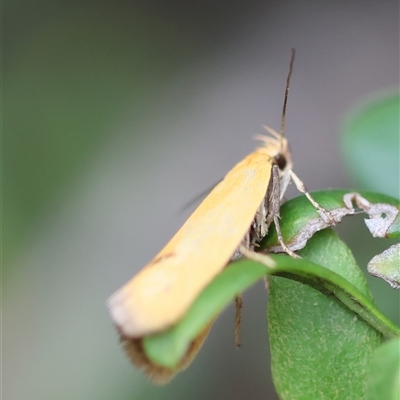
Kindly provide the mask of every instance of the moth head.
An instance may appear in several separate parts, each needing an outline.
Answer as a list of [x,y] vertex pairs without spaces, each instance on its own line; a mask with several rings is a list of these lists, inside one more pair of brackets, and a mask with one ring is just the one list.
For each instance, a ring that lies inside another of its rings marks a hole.
[[281,146],[280,150],[274,158],[275,163],[278,167],[281,173],[283,173],[287,171],[288,170],[292,169],[293,165],[291,155],[291,153],[288,141],[284,138],[281,138],[280,141]]
[[262,141],[264,144],[264,149],[271,158],[273,160],[274,164],[278,166],[281,173],[283,173],[292,168],[293,167],[290,149],[287,139],[277,132],[268,126],[264,126],[264,129],[272,136],[257,135],[255,138]]

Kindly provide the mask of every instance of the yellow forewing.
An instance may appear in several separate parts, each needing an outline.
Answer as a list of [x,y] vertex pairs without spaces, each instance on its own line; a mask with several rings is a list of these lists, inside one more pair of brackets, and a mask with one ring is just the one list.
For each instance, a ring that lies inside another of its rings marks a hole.
[[267,137],[265,141],[266,146],[261,147],[238,163],[210,193],[161,252],[144,268],[108,300],[110,311],[114,322],[123,335],[134,338],[163,330],[178,321],[185,313],[201,291],[227,264],[249,229],[256,213],[266,194],[271,175],[273,157],[279,151]]

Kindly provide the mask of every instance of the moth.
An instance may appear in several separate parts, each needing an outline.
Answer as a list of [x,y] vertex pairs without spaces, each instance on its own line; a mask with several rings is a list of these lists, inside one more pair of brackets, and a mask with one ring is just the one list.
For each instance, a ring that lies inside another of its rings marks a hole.
[[166,330],[181,319],[202,290],[226,267],[230,260],[241,256],[240,246],[252,251],[259,241],[267,234],[269,225],[274,221],[282,248],[291,256],[297,257],[284,243],[279,226],[279,209],[283,195],[290,181],[294,182],[299,190],[306,195],[321,215],[324,220],[330,220],[330,214],[317,204],[309,194],[301,181],[292,170],[292,160],[287,140],[284,135],[286,109],[295,51],[292,50],[289,72],[287,77],[280,132],[279,133],[268,127],[264,127],[270,135],[256,137],[263,144],[233,167],[222,180],[214,188],[162,250],[138,273],[109,299],[108,305],[112,320],[120,335],[121,341],[133,363],[143,370],[155,383],[163,383],[168,380],[179,370],[188,365],[203,343],[210,327],[206,328],[191,345],[177,369],[169,370],[150,362],[141,345],[141,340],[144,336],[153,334]]

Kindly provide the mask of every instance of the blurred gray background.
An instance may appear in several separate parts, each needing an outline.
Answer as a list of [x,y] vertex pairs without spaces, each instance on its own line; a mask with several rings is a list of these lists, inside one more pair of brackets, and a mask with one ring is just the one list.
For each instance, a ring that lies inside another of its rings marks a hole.
[[[3,341],[3,395],[6,400],[81,399],[277,399],[270,375],[265,313],[266,294],[261,283],[244,295],[242,349],[235,349],[233,328],[234,312],[232,306],[222,314],[193,365],[166,387],[154,387],[130,365],[119,345],[106,308],[106,299],[154,256],[182,224],[192,210],[181,211],[184,204],[219,180],[233,165],[257,146],[252,136],[263,132],[262,123],[278,129],[291,46],[297,50],[287,114],[286,135],[291,145],[296,171],[310,190],[357,186],[349,181],[339,153],[340,122],[353,105],[374,93],[399,87],[399,13],[397,1],[204,1],[191,4],[184,1],[38,1],[21,0],[3,3]],[[360,217],[340,228],[362,266],[380,249],[389,244],[372,242],[364,231]],[[375,280],[372,284],[379,306],[398,322],[398,295],[379,300],[389,289]],[[291,187],[289,197],[297,194]]]

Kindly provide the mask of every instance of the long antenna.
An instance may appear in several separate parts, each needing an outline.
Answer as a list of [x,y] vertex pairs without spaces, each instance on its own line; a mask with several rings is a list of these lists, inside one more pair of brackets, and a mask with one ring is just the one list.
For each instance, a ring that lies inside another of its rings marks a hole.
[[282,139],[284,137],[285,129],[285,122],[287,103],[291,76],[292,74],[295,55],[295,50],[293,47],[291,50],[291,56],[289,70],[286,82],[286,86],[284,99],[282,115],[281,122],[281,126],[280,135]]

